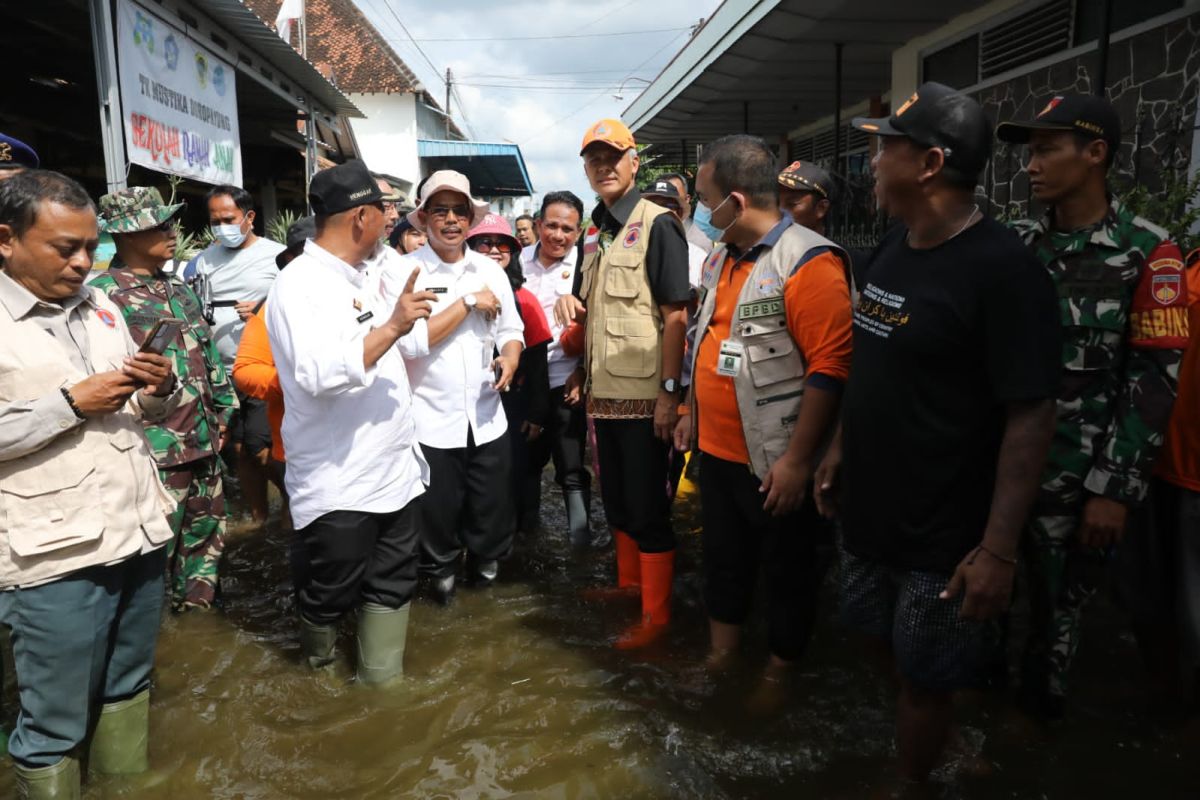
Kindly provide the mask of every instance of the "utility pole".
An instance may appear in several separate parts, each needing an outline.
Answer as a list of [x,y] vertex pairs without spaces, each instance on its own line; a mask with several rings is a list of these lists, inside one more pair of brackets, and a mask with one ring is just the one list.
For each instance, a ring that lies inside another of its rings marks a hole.
[[445,139],[449,141],[451,137],[450,132],[451,119],[450,115],[451,109],[451,98],[453,79],[451,70],[448,66],[446,70],[445,82],[446,88],[445,115]]
[[[318,158],[316,148],[316,127],[311,96],[306,94],[304,99],[305,103],[305,120],[304,124],[305,146],[305,194],[306,210],[311,214],[311,207],[308,200],[309,189],[318,164]],[[301,57],[307,59],[307,44],[306,1],[302,0],[300,17],[298,24],[300,51]]]

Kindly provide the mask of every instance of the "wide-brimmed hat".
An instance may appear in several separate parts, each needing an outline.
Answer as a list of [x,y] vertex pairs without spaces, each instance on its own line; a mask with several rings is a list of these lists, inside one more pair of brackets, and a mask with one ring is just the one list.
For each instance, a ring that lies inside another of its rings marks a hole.
[[454,191],[466,197],[473,210],[471,226],[478,224],[489,211],[490,206],[487,202],[478,200],[472,196],[469,179],[464,175],[454,170],[441,170],[431,174],[422,187],[417,207],[406,216],[415,229],[424,232],[425,228],[419,218],[419,213],[425,206],[430,198],[440,191]]
[[158,189],[151,187],[129,187],[105,195],[100,198],[98,224],[100,232],[115,233],[131,233],[153,229],[175,216],[184,204],[165,204]]

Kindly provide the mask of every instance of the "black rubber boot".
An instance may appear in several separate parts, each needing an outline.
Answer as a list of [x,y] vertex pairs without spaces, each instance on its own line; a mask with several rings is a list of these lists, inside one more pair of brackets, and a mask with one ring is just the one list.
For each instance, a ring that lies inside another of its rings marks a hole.
[[587,494],[582,490],[564,490],[563,494],[566,510],[568,534],[571,545],[576,548],[586,548],[592,543],[592,536],[590,531]]

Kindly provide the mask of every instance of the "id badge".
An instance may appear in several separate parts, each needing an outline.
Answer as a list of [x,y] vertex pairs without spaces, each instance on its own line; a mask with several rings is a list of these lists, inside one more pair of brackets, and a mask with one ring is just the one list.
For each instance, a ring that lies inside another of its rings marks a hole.
[[729,340],[720,343],[717,367],[717,373],[722,376],[735,377],[739,374],[744,353],[744,346],[740,343]]

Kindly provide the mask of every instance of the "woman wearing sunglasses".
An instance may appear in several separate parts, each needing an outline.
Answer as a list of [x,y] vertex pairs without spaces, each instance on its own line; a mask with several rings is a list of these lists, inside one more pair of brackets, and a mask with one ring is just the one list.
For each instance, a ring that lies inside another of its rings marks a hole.
[[[513,486],[513,497],[520,498],[520,477],[525,474],[528,455],[527,444],[541,436],[549,411],[548,400],[549,394],[547,349],[552,337],[545,315],[536,297],[523,287],[524,281],[519,259],[520,245],[512,233],[508,220],[490,213],[468,233],[468,248],[492,258],[505,272],[512,286],[524,327],[525,346],[510,390],[501,397],[508,421],[513,458],[513,468],[510,474]],[[522,519],[522,509],[518,508],[516,519]]]

